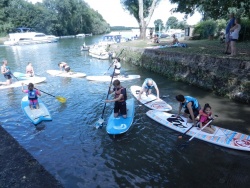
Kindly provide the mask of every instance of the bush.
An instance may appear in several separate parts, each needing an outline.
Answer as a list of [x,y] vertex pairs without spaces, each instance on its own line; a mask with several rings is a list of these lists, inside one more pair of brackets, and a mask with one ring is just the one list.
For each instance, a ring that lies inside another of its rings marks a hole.
[[250,20],[248,19],[242,19],[240,25],[241,25],[241,29],[239,35],[239,40],[241,41],[245,41],[250,40]]
[[202,39],[206,39],[210,36],[214,36],[215,35],[217,26],[215,21],[211,20],[205,20],[207,21],[199,22],[195,27],[193,33],[193,35],[200,35],[201,40]]

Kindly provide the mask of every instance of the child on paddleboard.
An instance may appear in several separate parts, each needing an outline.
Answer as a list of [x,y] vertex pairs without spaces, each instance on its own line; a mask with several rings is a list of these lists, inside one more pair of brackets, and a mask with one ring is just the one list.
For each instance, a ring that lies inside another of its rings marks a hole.
[[114,117],[118,117],[119,113],[120,114],[125,118],[127,117],[127,112],[126,101],[127,97],[126,88],[122,87],[119,80],[117,79],[113,81],[113,85],[114,87],[112,91],[109,91],[110,94],[114,92],[115,92],[115,95],[113,100],[105,100],[106,104],[108,102],[115,102],[114,107]]
[[[204,105],[204,108],[199,111],[200,118],[199,123],[199,127],[201,128],[205,126],[209,121],[213,119],[212,114],[211,107],[208,103]],[[215,128],[214,127],[213,128],[210,124],[206,126],[202,131],[212,134],[215,132]]]
[[141,94],[144,92],[146,92],[147,97],[150,93],[151,94],[153,88],[155,88],[157,95],[157,99],[159,99],[159,90],[156,83],[155,83],[153,79],[149,78],[146,78],[143,84],[142,85],[141,89],[139,93],[138,100],[142,99],[141,98]]
[[33,64],[29,62],[27,66],[26,67],[26,74],[28,77],[32,77],[35,76],[34,70],[32,65]]
[[70,73],[70,66],[65,62],[61,62],[59,63],[58,64],[58,65],[61,71],[63,71],[63,70],[68,73],[69,71]]
[[23,85],[24,85],[22,82],[22,92],[24,93],[28,93],[29,105],[31,109],[32,110],[35,105],[37,110],[39,107],[38,99],[38,95],[41,96],[41,94],[39,90],[35,89],[34,90],[34,85],[33,83],[29,83],[28,88],[28,90],[24,90]]

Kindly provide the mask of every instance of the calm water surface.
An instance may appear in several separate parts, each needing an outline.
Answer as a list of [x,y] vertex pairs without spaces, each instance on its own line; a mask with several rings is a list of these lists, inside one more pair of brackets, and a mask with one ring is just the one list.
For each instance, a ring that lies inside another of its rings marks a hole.
[[[20,105],[21,100],[24,95],[19,88],[0,90],[1,105],[0,110],[0,122],[2,126],[52,174],[66,187],[163,187],[248,187],[250,182],[249,174],[250,168],[250,152],[235,151],[210,144],[194,139],[187,147],[182,150],[176,147],[187,139],[178,140],[178,133],[159,124],[148,118],[145,114],[149,109],[136,103],[136,111],[133,125],[129,132],[115,139],[106,134],[105,128],[97,130],[93,125],[100,118],[104,104],[103,101],[106,97],[109,83],[97,82],[90,82],[83,78],[69,78],[53,77],[45,72],[50,69],[58,69],[57,63],[66,60],[74,72],[83,72],[89,75],[103,75],[109,67],[109,62],[90,58],[87,53],[80,51],[80,46],[85,41],[87,45],[92,44],[100,39],[100,37],[92,37],[83,39],[61,39],[58,43],[24,46],[0,47],[0,59],[7,58],[12,71],[24,72],[27,62],[31,61],[38,75],[47,77],[47,82],[35,86],[49,93],[67,98],[67,104],[62,104],[44,93],[41,98],[47,106],[53,118],[52,122],[44,122],[35,127],[26,117],[22,111]],[[122,85],[128,88],[132,85],[141,85],[146,77],[151,77],[157,82],[161,95],[169,95],[165,99],[173,108],[173,113],[177,113],[178,105],[174,98],[179,93],[197,97],[202,105],[208,102],[219,117],[214,123],[219,126],[250,134],[250,106],[233,102],[224,98],[216,96],[211,93],[183,83],[174,82],[156,74],[126,63],[122,63],[122,72],[129,74],[140,74],[142,78],[128,82],[123,82]],[[108,104],[105,111],[105,119],[110,115],[113,104]],[[132,93],[128,92],[128,97],[132,97]],[[1,75],[0,81],[5,81]]]

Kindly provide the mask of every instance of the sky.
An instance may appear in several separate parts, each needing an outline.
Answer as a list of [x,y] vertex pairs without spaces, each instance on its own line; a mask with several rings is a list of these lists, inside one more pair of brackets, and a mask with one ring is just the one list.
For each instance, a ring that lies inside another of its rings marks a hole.
[[[120,3],[120,0],[83,0],[90,5],[90,7],[99,12],[107,22],[108,23],[112,26],[121,26],[134,27],[138,27],[138,24],[134,17],[132,16],[127,12],[123,9]],[[184,17],[184,14],[179,13],[175,13],[171,14],[170,10],[178,5],[171,4],[168,0],[162,0],[155,10],[149,24],[149,27],[154,27],[154,21],[158,19],[162,19],[164,26],[170,16],[174,16],[180,21],[182,21]],[[194,25],[200,21],[201,17],[200,13],[195,13],[193,16],[187,19],[187,24],[192,25]],[[43,1],[41,0],[28,0],[34,3],[38,1]]]

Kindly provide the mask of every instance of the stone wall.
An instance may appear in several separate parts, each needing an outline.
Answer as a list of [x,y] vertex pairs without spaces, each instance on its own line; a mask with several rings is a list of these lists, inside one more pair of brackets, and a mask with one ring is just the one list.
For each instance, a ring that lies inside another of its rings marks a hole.
[[122,54],[120,56],[123,61],[142,67],[177,81],[181,81],[206,89],[214,92],[219,95],[226,96],[234,100],[245,103],[250,104],[250,62],[226,57],[227,58],[221,58],[204,55],[185,54],[177,52],[169,52],[165,50],[157,49],[145,49],[133,47],[127,47],[116,45],[110,46],[110,50],[119,54],[122,49],[124,49]]

